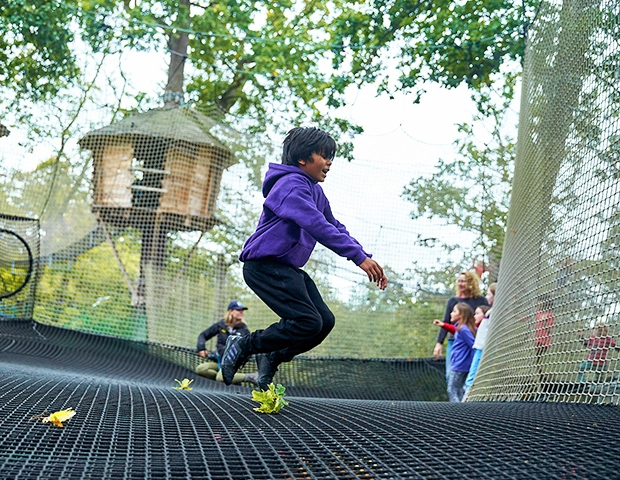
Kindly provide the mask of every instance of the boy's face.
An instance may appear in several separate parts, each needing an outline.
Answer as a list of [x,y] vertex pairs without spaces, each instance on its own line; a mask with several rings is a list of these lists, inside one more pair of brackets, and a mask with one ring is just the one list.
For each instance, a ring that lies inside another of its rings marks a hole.
[[306,173],[318,182],[323,182],[332,164],[332,160],[324,157],[316,153],[312,153],[310,160],[299,160],[299,167]]

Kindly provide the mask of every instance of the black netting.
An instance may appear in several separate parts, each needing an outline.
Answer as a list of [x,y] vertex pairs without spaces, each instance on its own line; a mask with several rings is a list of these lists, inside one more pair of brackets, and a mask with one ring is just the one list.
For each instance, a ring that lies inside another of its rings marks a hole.
[[[30,321],[0,321],[0,346],[2,353],[1,360],[7,364],[14,363],[17,368],[25,367],[54,372],[67,372],[110,380],[133,382],[137,378],[162,386],[174,385],[174,379],[182,376],[200,379],[208,389],[230,389],[220,383],[197,376],[193,371],[203,360],[192,351],[177,347],[137,342],[111,337],[106,337],[40,324]],[[387,400],[446,400],[444,362],[430,359],[373,359],[369,360],[296,357],[293,361],[282,365],[274,381],[286,385],[288,394],[300,396],[336,398]],[[246,373],[257,369],[255,363],[251,361],[243,368]],[[28,356],[27,352],[37,352]]]
[[[466,403],[445,403],[445,363],[429,359],[406,360],[406,356],[430,354],[436,331],[430,320],[441,316],[446,299],[424,293],[410,273],[410,266],[432,266],[437,252],[425,240],[453,241],[437,224],[425,229],[401,216],[402,184],[390,181],[396,192],[381,191],[382,203],[359,186],[377,182],[394,164],[405,181],[409,175],[408,164],[358,160],[329,174],[342,193],[333,210],[390,270],[392,288],[379,296],[358,269],[317,249],[309,264],[339,322],[322,345],[280,368],[275,381],[285,384],[290,402],[277,416],[254,413],[249,384],[228,387],[193,373],[200,360],[190,349],[200,331],[222,315],[229,300],[237,298],[248,304],[251,330],[263,328],[278,319],[245,288],[236,255],[256,224],[262,198],[254,180],[266,158],[257,158],[249,145],[260,144],[188,107],[158,108],[117,119],[105,83],[113,90],[120,61],[94,80],[93,96],[73,112],[70,100],[49,103],[49,114],[64,129],[62,142],[43,121],[31,144],[17,141],[2,158],[34,161],[32,172],[23,164],[2,171],[0,214],[0,479],[167,478],[226,479],[435,478],[525,479],[618,478],[620,448],[614,440],[620,421],[620,357],[615,346],[620,330],[619,262],[620,214],[618,91],[619,12],[618,1],[543,1],[528,29],[515,177],[490,332],[477,376]],[[39,416],[72,407],[77,414],[62,428],[42,423]],[[175,390],[175,379],[193,378],[192,391]],[[28,128],[8,111],[14,136]],[[95,65],[84,57],[86,71]]]
[[[308,369],[303,359],[287,373],[289,405],[276,416],[254,413],[249,388],[242,386],[225,387],[221,383],[198,377],[184,364],[189,352],[54,328],[27,321],[1,321],[0,345],[0,478],[211,478],[215,479],[288,478],[615,478],[619,465],[620,447],[612,440],[620,424],[620,412],[616,407],[575,404],[470,402],[457,405],[443,402],[386,401],[301,396],[320,387],[306,388],[295,375]],[[72,407],[77,414],[60,429],[31,417]],[[385,374],[405,369],[413,385],[428,372],[415,361],[412,367],[385,368]],[[195,378],[192,391],[173,390],[174,379]],[[395,391],[389,376],[376,379],[374,390]],[[356,365],[357,372],[375,376],[377,361]],[[343,378],[342,361],[332,362],[332,378]],[[320,367],[317,375],[303,378],[325,378]],[[322,387],[321,395],[330,396],[329,389]],[[443,381],[442,368],[436,376]]]
[[37,281],[39,273],[40,233],[39,222],[35,219],[0,214],[0,316],[15,318],[32,318],[33,314]]

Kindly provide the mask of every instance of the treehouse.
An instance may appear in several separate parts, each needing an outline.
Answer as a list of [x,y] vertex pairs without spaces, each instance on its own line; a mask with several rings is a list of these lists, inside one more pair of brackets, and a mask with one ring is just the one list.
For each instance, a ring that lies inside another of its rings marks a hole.
[[149,224],[156,224],[161,232],[170,231],[208,230],[215,224],[214,211],[223,171],[235,162],[232,152],[208,132],[216,124],[213,120],[191,109],[178,107],[157,109],[129,116],[116,123],[88,133],[79,142],[80,147],[91,151],[93,158],[93,201],[92,210],[105,222],[118,227],[133,226],[142,229]]
[[[214,214],[223,171],[235,162],[233,152],[209,133],[216,124],[213,120],[191,109],[179,107],[166,107],[126,117],[119,122],[88,133],[79,142],[80,148],[91,150],[93,159],[92,211],[96,214],[115,252],[115,256],[128,284],[134,306],[146,306],[147,284],[154,288],[161,284],[166,263],[166,236],[170,231],[207,231],[217,223]],[[140,276],[135,284],[130,280],[106,226],[122,229],[131,226],[142,232],[140,267]],[[150,319],[148,336],[153,340],[157,335],[157,319]],[[150,292],[151,305],[161,301],[161,294]]]

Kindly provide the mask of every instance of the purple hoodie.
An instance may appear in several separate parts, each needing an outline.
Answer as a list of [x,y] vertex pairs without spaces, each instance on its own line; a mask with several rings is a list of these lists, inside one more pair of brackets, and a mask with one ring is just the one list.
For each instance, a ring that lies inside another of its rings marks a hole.
[[358,266],[370,255],[365,252],[360,244],[348,232],[345,227],[334,218],[328,201],[321,187],[316,181],[297,166],[270,163],[263,184],[262,192],[265,199],[262,212],[255,233],[247,240],[239,257],[241,261],[269,259],[298,268],[306,264],[315,246],[317,241],[341,256],[353,261]]

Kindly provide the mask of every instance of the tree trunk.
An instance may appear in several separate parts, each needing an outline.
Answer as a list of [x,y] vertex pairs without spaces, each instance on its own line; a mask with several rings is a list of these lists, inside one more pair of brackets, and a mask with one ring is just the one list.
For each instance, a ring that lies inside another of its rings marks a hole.
[[172,30],[169,36],[168,45],[170,56],[170,60],[168,74],[168,78],[164,93],[163,100],[166,107],[182,106],[184,102],[184,69],[187,56],[189,37],[187,30],[190,24],[190,0],[179,0],[179,9],[178,13],[179,19],[176,23],[178,27],[184,29],[184,31]]

